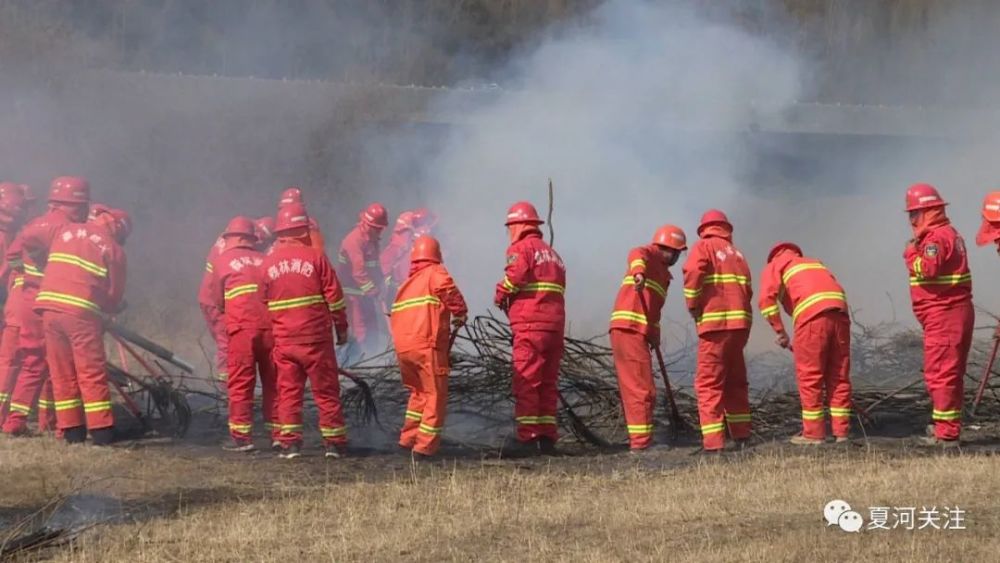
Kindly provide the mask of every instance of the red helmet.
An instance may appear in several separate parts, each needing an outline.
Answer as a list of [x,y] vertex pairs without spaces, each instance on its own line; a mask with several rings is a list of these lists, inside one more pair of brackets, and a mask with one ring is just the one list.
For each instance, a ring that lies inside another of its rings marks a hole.
[[540,225],[545,223],[540,218],[535,207],[529,202],[521,201],[512,205],[509,209],[507,213],[505,225],[508,226],[515,224],[525,224]]
[[254,223],[256,237],[260,241],[268,241],[273,239],[275,230],[275,221],[273,217],[269,216],[265,216],[257,219]]
[[62,176],[54,179],[50,187],[49,202],[73,204],[85,204],[89,203],[90,193],[90,187],[89,182],[85,179],[80,177]]
[[9,182],[2,182],[0,185],[0,205],[13,210],[21,209],[27,200],[24,196],[23,186]]
[[422,232],[428,232],[438,223],[438,216],[432,211],[426,208],[420,208],[413,211],[413,224],[416,229]]
[[292,203],[303,203],[302,189],[293,186],[285,189],[282,193],[279,202],[279,208]]
[[222,235],[223,237],[232,236],[240,236],[250,238],[256,238],[255,226],[252,220],[244,216],[236,216],[231,219],[224,231]]
[[359,219],[365,224],[371,227],[382,229],[386,228],[388,225],[388,215],[384,206],[377,202],[370,205],[359,215]]
[[437,263],[442,263],[442,257],[438,241],[434,238],[428,235],[422,235],[415,240],[412,248],[410,258],[411,262],[426,261]]
[[982,207],[982,216],[986,221],[993,222],[1000,222],[1000,191],[994,191],[989,193],[988,193],[984,199]]
[[774,245],[769,252],[767,259],[767,263],[769,263],[783,250],[790,250],[794,252],[799,256],[803,256],[803,252],[799,246],[792,242],[782,241],[784,242],[779,242]]
[[394,231],[413,230],[416,226],[416,212],[406,211],[399,215],[396,221]]
[[687,250],[686,240],[686,236],[682,229],[676,226],[667,224],[661,227],[656,231],[651,243],[680,251]]
[[275,227],[275,233],[281,233],[292,230],[302,228],[308,228],[310,224],[310,220],[307,212],[305,206],[300,203],[293,203],[279,209]]
[[710,209],[703,214],[700,221],[697,231],[699,235],[705,227],[715,224],[723,224],[732,230],[732,226],[725,213],[720,210],[714,209]]
[[941,197],[938,191],[934,186],[924,183],[918,183],[909,187],[906,193],[906,211],[909,212],[948,205]]

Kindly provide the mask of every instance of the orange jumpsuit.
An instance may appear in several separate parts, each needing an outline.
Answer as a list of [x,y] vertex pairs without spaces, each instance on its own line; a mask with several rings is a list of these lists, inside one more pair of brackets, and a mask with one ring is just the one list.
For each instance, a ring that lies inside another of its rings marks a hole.
[[683,267],[684,277],[684,292],[688,308],[695,319],[699,340],[695,384],[704,450],[723,449],[727,424],[732,438],[739,440],[749,438],[751,430],[751,418],[744,348],[748,339],[752,316],[751,300],[752,296],[750,271],[744,256],[732,243],[731,230],[721,226],[709,226],[702,230],[700,240],[693,246]]
[[369,230],[365,225],[359,224],[343,240],[340,247],[337,270],[338,276],[343,281],[350,327],[354,341],[361,347],[362,351],[373,351],[377,344],[380,322],[378,316],[378,295],[382,292],[383,276],[379,260],[379,241],[373,230]]
[[850,320],[844,291],[831,272],[818,260],[799,256],[796,252],[785,250],[778,253],[762,272],[759,304],[762,315],[779,335],[786,332],[779,311],[779,305],[793,318],[794,330],[793,350],[802,411],[803,437],[815,439],[825,439],[824,390],[830,413],[832,433],[838,437],[847,437],[850,429],[851,403],[850,356]]
[[932,209],[925,212],[929,218],[927,226],[921,229],[913,243],[907,247],[904,256],[910,276],[911,299],[914,312],[924,331],[924,377],[933,406],[932,416],[936,437],[941,440],[955,440],[960,437],[965,373],[972,340],[974,313],[972,302],[972,277],[968,262],[964,240],[952,226],[942,211]]
[[[631,449],[643,449],[651,445],[653,429],[653,416],[656,392],[650,351],[650,347],[660,342],[660,324],[661,312],[672,277],[668,269],[668,264],[654,244],[634,248],[629,252],[627,270],[617,295],[611,316],[610,329],[611,343],[630,443]],[[646,278],[643,294],[649,312],[644,312],[638,293],[635,289],[634,278],[638,274],[643,274]]]
[[465,301],[448,272],[443,265],[427,261],[412,263],[409,277],[401,285],[392,308],[390,326],[401,371],[402,381],[410,393],[399,444],[420,454],[433,455],[438,449],[445,420],[448,391],[450,322],[452,315],[463,320],[467,313]]
[[58,429],[64,430],[85,425],[90,431],[113,427],[112,405],[108,381],[104,343],[104,317],[117,313],[125,291],[126,261],[124,251],[105,228],[90,223],[67,225],[53,240],[45,273],[34,308],[41,313],[45,330],[46,356],[51,372]]

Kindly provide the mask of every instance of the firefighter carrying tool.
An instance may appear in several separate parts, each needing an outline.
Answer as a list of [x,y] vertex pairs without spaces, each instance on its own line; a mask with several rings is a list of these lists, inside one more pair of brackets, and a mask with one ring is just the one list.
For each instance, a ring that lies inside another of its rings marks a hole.
[[[996,244],[996,250],[1000,255],[1000,191],[992,191],[984,199],[981,212],[982,222],[976,237],[976,245],[981,246],[992,244]],[[992,369],[1000,346],[1000,323],[993,334],[993,345],[975,396],[971,412],[974,416],[981,401],[992,373]]]
[[664,225],[658,229],[649,245],[633,248],[628,254],[626,274],[618,291],[610,321],[610,339],[619,384],[631,451],[641,451],[652,446],[655,388],[650,347],[659,346],[661,313],[672,277],[669,269],[687,248],[685,233],[674,225]]
[[[801,434],[792,438],[791,443],[798,445],[818,445],[825,442],[824,391],[830,415],[832,432],[837,442],[847,442],[850,429],[851,406],[850,355],[850,318],[844,290],[830,271],[818,260],[804,256],[800,248],[792,242],[779,242],[769,252],[767,264],[761,274],[760,312],[777,334],[776,342],[780,347],[793,349],[800,400],[803,429]],[[792,317],[794,329],[794,343],[790,342],[780,315],[779,306]]]
[[383,291],[384,279],[380,264],[380,236],[388,224],[387,210],[379,203],[373,203],[360,213],[358,223],[342,241],[338,256],[337,274],[345,285],[343,290],[347,300],[347,307],[353,339],[363,352],[374,352],[378,347],[380,321],[378,317],[379,296]]
[[750,270],[743,255],[732,243],[733,228],[725,214],[717,210],[709,210],[703,215],[698,228],[699,241],[693,246],[684,265],[684,292],[688,309],[695,322],[699,338],[695,383],[704,450],[709,453],[721,450],[725,444],[725,430],[727,425],[731,436],[739,445],[750,438],[751,418],[744,348],[747,342],[752,319],[751,299],[752,295]]
[[333,330],[339,346],[346,343],[348,326],[343,295],[337,276],[326,255],[309,244],[309,218],[304,205],[293,203],[279,209],[276,227],[278,239],[262,265],[265,294],[271,319],[274,338],[273,357],[277,373],[280,457],[291,459],[300,456],[303,428],[302,411],[305,382],[309,381],[319,413],[319,426],[328,458],[340,458],[348,439],[342,411],[337,362],[333,347]]
[[558,376],[564,349],[566,269],[562,259],[543,239],[539,226],[543,224],[534,206],[527,202],[517,202],[507,211],[506,222],[510,243],[506,256],[505,276],[496,286],[494,303],[508,315],[513,333],[513,392],[515,399],[515,416],[518,442],[535,443],[542,453],[552,453],[558,438],[557,412],[558,404]]
[[449,352],[450,347],[449,328],[454,325],[456,331],[466,322],[467,308],[463,297],[443,264],[438,241],[429,236],[420,236],[414,243],[410,257],[410,275],[401,286],[392,307],[390,321],[392,335],[404,385],[410,392],[399,444],[420,456],[431,456],[437,452],[445,422],[450,365]]
[[107,445],[113,440],[113,415],[103,338],[105,319],[119,312],[123,303],[126,278],[126,258],[122,247],[131,231],[131,220],[124,211],[111,209],[85,224],[70,224],[65,226],[52,241],[46,272],[36,299],[35,310],[41,313],[45,330],[46,356],[52,377],[57,425],[68,443],[83,442],[89,429],[94,445]]
[[972,299],[972,279],[964,240],[951,224],[943,208],[947,205],[933,186],[920,183],[910,187],[906,194],[906,207],[914,237],[905,245],[904,258],[909,274],[911,299],[913,310],[924,331],[924,377],[933,407],[934,436],[925,438],[924,444],[948,447],[957,446],[960,438],[963,398],[963,384],[972,337],[974,318]]

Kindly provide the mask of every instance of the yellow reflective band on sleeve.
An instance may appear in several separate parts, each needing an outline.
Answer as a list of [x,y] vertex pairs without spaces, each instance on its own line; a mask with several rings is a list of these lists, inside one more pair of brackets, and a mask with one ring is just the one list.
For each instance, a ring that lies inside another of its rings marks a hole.
[[726,413],[725,418],[727,422],[732,423],[751,423],[751,413]]
[[653,432],[653,424],[639,424],[637,425],[627,425],[628,434],[633,436],[638,435],[647,435]]
[[645,315],[633,311],[623,310],[617,310],[612,312],[611,317],[611,321],[629,321],[638,323],[646,326],[648,322]]
[[[915,274],[916,274],[915,278],[923,278],[922,265],[922,257],[917,257],[914,261],[912,266]],[[911,282],[913,279],[911,277]]]
[[509,278],[505,275],[502,281],[502,287],[511,293],[517,293],[519,289],[516,285],[513,284]]
[[[666,289],[661,285],[654,281],[647,278],[645,282],[646,286],[652,290],[663,298],[666,298]],[[635,282],[634,277],[628,276],[623,279],[622,286],[634,286]]]
[[724,431],[725,424],[723,422],[714,423],[706,424],[701,425],[701,431],[703,436],[705,436],[716,433],[720,433]]
[[347,432],[347,428],[343,426],[334,427],[330,427],[320,426],[320,433],[323,438],[328,438],[346,436]]
[[824,419],[824,409],[815,410],[811,410],[803,409],[801,412],[802,419],[811,421],[820,420]]
[[642,259],[638,259],[631,261],[629,265],[630,270],[638,267],[642,267],[645,268],[647,264],[646,260]]
[[346,303],[344,299],[337,301],[338,302],[328,304],[329,311],[336,312],[342,310],[346,308]]
[[51,263],[62,263],[76,266],[86,271],[99,277],[107,277],[107,269],[95,263],[84,259],[78,256],[66,253],[60,253],[54,252],[49,255],[48,260]]
[[88,300],[74,296],[50,291],[41,291],[36,298],[36,302],[52,302],[64,304],[100,313],[101,309],[98,305]]
[[24,277],[22,276],[16,276],[13,280],[12,288],[16,288],[21,287],[24,285]]
[[359,289],[363,292],[368,292],[375,288],[375,284],[373,282],[369,281],[364,284],[361,285]]
[[395,313],[412,308],[426,306],[441,306],[441,302],[440,299],[432,295],[424,296],[408,299],[394,303],[391,308],[391,312]]
[[345,287],[341,289],[345,295],[354,296],[363,296],[365,295],[363,291],[357,288]]
[[338,255],[338,263],[342,264],[346,264],[349,262],[348,261],[345,255],[341,253],[341,254]]
[[746,276],[735,274],[710,274],[704,277],[704,283],[719,284],[727,284],[729,283],[741,285],[748,285],[748,277]]
[[762,316],[766,317],[770,317],[775,316],[779,314],[779,305],[772,305],[761,309]]
[[245,424],[229,422],[228,426],[230,431],[234,432],[245,433],[250,433],[252,429],[252,424]]
[[224,293],[224,299],[227,301],[244,295],[253,294],[257,292],[259,288],[258,284],[245,284],[232,288]]
[[392,277],[391,275],[387,275],[384,279],[384,285],[388,286],[392,284]]
[[848,407],[832,407],[831,405],[830,410],[831,417],[850,417],[852,413],[852,409]]
[[804,263],[793,266],[785,271],[782,276],[782,283],[787,284],[791,278],[802,271],[811,270],[826,270],[825,266],[821,263],[817,262],[811,263]]
[[78,399],[72,399],[57,401],[54,402],[54,407],[56,411],[67,410],[77,408],[84,406],[82,400],[77,398]]
[[26,275],[34,277],[44,277],[44,272],[32,264],[24,263],[24,270]]
[[944,275],[933,278],[925,279],[918,277],[910,277],[910,286],[937,285],[958,285],[964,283],[972,283],[971,273],[962,274]]
[[732,311],[723,311],[704,313],[696,322],[696,324],[702,324],[708,322],[716,322],[730,320],[736,320],[743,319],[750,320],[752,315],[748,312],[743,310],[734,310]]
[[9,394],[4,392],[0,392],[0,405],[5,404],[10,397],[10,395]]
[[932,415],[932,419],[936,421],[952,421],[961,420],[962,415],[961,410],[941,410],[933,409]]
[[415,411],[407,410],[405,413],[405,418],[411,420],[417,421],[419,422],[422,418],[422,413]]
[[10,406],[10,410],[21,414],[28,415],[31,413],[31,409],[30,405],[26,405],[19,403],[11,402]]
[[553,293],[564,294],[565,288],[559,284],[547,282],[534,282],[525,284],[523,290],[542,292],[542,293],[549,292]]
[[207,273],[212,273],[214,272],[214,268],[213,266],[210,262],[206,262],[206,267],[205,269]]
[[792,316],[794,321],[805,310],[818,302],[826,300],[834,300],[844,302],[846,303],[846,297],[844,293],[840,292],[818,292],[810,296],[802,301],[794,308]]
[[435,427],[422,423],[419,426],[419,431],[424,433],[433,435],[437,435],[441,433],[443,429],[442,427]]
[[112,403],[109,401],[101,401],[97,402],[89,403],[84,402],[83,406],[85,413],[90,413],[108,411],[112,409]]
[[686,298],[691,299],[698,297],[702,294],[703,288],[700,287],[695,289],[684,288],[683,293]]
[[310,295],[296,298],[281,300],[276,300],[268,302],[268,307],[269,311],[279,311],[310,306],[325,303],[325,299],[323,295]]

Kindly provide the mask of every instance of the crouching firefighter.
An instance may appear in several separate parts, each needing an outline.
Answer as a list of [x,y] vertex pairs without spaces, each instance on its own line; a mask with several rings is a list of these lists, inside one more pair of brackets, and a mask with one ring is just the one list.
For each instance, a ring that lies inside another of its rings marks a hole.
[[418,456],[432,456],[437,452],[445,420],[448,391],[450,335],[450,324],[457,330],[466,321],[467,307],[463,297],[443,264],[439,244],[432,236],[421,236],[416,239],[411,252],[409,277],[401,285],[391,309],[390,325],[403,383],[410,393],[399,443],[401,447],[410,449]]

